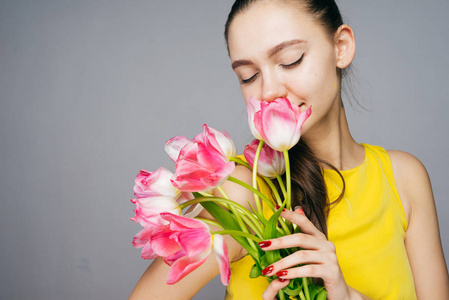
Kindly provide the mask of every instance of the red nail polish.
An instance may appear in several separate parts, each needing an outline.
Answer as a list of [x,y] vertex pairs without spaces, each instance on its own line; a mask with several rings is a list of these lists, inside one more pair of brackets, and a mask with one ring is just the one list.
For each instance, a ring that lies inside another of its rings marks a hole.
[[258,243],[260,248],[270,247],[269,246],[273,243],[270,241],[263,241]]
[[284,282],[289,279],[279,278],[280,283],[281,282]]
[[272,272],[274,268],[271,264],[270,266],[269,266],[261,271],[262,274],[265,275],[266,275]]
[[[282,207],[278,205],[275,205],[275,209],[278,210]],[[282,211],[285,211],[285,208],[283,208]]]
[[276,273],[277,278],[278,277],[285,276],[289,273],[288,272],[287,270],[283,270]]
[[294,210],[295,210],[296,213],[300,214],[305,215],[305,214],[301,206],[296,206]]

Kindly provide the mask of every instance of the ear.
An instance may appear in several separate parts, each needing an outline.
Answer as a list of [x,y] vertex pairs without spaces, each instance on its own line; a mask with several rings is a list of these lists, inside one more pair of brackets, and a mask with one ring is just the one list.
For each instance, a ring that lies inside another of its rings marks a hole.
[[348,67],[352,62],[355,55],[355,50],[356,50],[354,33],[352,29],[349,25],[343,24],[337,30],[335,34],[335,39],[336,61],[336,66],[341,69]]

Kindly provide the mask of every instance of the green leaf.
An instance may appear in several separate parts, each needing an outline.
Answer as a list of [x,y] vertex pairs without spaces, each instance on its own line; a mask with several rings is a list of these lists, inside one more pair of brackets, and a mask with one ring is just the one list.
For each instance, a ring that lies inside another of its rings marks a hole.
[[[279,237],[279,235],[277,229],[277,223],[283,208],[282,206],[281,208],[276,211],[271,217],[268,221],[263,233],[264,240],[265,239],[271,239]],[[273,250],[271,251],[265,251],[266,253],[266,260],[268,264],[271,264],[281,259],[280,251],[278,250]]]
[[262,275],[261,270],[261,268],[255,264],[254,264],[251,269],[249,277],[252,278],[257,278]]
[[296,279],[292,279],[289,283],[288,286],[282,289],[284,292],[290,296],[298,296],[301,290],[302,290],[301,281],[299,278],[294,278]]
[[260,264],[262,269],[263,267],[263,269],[267,267],[269,267],[267,266],[271,263],[267,260],[267,256],[264,254],[260,256]]
[[326,300],[327,298],[327,292],[324,287],[323,288],[318,294],[316,298],[316,300]]
[[248,204],[250,208],[253,213],[254,214],[256,215],[258,220],[264,225],[262,226],[266,226],[267,222],[264,216],[258,212],[254,209],[249,201],[248,200]]
[[195,199],[198,198],[203,197],[200,193],[196,192],[192,192],[193,195]]
[[[310,284],[309,282],[309,291],[310,299],[315,300],[326,300],[327,293],[324,287],[323,286],[319,286],[315,284]],[[324,294],[324,298],[322,298],[323,296]]]
[[[227,230],[235,230],[242,231],[238,224],[233,214],[228,211],[222,207],[211,201],[207,202],[202,202],[201,204],[212,216],[215,220],[219,223]],[[249,244],[246,238],[239,236],[232,236],[252,257],[257,259],[259,256],[259,252],[252,248]]]

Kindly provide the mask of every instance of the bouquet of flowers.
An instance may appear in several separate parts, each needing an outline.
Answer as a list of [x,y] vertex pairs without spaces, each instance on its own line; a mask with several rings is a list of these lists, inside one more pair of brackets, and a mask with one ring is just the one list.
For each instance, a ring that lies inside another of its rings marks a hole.
[[[291,182],[288,152],[300,139],[302,125],[311,114],[311,107],[303,112],[286,98],[279,98],[271,102],[261,101],[251,97],[247,101],[248,120],[251,131],[256,138],[251,144],[245,147],[244,160],[237,157],[235,145],[227,133],[204,125],[203,131],[191,140],[178,135],[165,143],[166,152],[175,163],[175,174],[162,167],[153,173],[141,169],[135,180],[134,192],[136,199],[130,200],[136,205],[135,216],[131,219],[145,227],[133,239],[134,248],[142,248],[142,258],[150,260],[160,256],[170,267],[167,284],[174,284],[205,262],[213,249],[219,264],[222,284],[228,285],[230,277],[230,264],[223,235],[231,235],[248,253],[254,259],[254,264],[249,275],[252,279],[264,275],[265,269],[273,263],[301,249],[296,248],[267,251],[263,251],[258,244],[263,241],[299,232],[299,227],[279,217],[283,209],[291,209]],[[326,290],[321,286],[315,285],[310,278],[297,278],[290,280],[289,285],[278,293],[279,299],[326,299]],[[239,184],[254,193],[255,207],[246,208],[230,199],[221,185],[227,180]],[[231,176],[237,162],[251,169],[253,176],[251,185]],[[259,191],[257,181],[258,176],[272,189],[273,201]],[[214,220],[199,218],[198,213],[204,208],[213,216]],[[263,212],[263,205],[272,211],[271,217],[266,219]],[[211,232],[208,224],[220,228],[220,231]],[[218,190],[222,197],[211,194],[214,189]],[[186,208],[194,205],[188,213],[183,214]],[[273,181],[277,181],[280,188],[279,193]],[[269,283],[277,277],[266,277]],[[281,177],[285,172],[285,180]]]

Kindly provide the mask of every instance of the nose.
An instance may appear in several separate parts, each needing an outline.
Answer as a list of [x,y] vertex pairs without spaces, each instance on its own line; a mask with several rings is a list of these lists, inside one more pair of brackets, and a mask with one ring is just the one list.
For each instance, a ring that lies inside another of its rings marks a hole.
[[261,99],[269,102],[274,100],[278,98],[283,98],[287,97],[287,89],[285,85],[283,83],[281,79],[275,72],[271,72],[273,73],[265,73],[263,77],[262,84],[262,95]]

